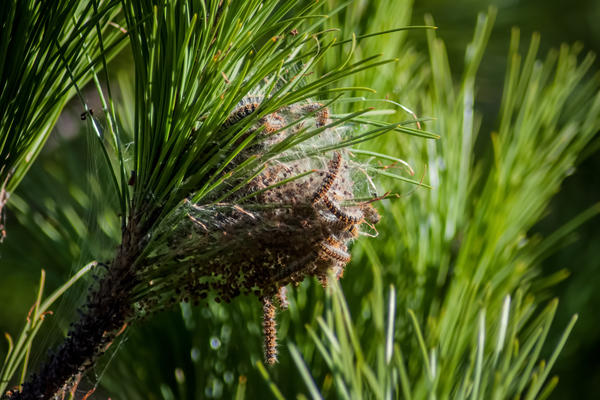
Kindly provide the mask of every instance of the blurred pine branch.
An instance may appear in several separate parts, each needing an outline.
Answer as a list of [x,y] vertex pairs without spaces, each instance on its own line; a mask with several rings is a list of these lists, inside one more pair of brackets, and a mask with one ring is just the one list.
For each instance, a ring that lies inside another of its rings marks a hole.
[[[398,286],[400,310],[413,309],[399,318],[398,341],[405,361],[389,374],[402,385],[392,387],[395,394],[403,393],[405,397],[498,398],[547,396],[557,381],[551,380],[544,389],[544,381],[564,342],[564,336],[548,362],[538,361],[543,343],[556,309],[556,301],[545,307],[535,296],[544,285],[539,283],[539,262],[555,248],[527,233],[542,217],[549,201],[576,163],[577,156],[596,133],[598,125],[598,78],[586,76],[592,61],[590,54],[578,62],[579,49],[564,46],[559,53],[552,53],[543,61],[536,61],[539,37],[534,36],[524,62],[518,52],[518,31],[514,32],[509,57],[510,61],[498,124],[500,132],[492,134],[494,158],[475,159],[475,143],[480,124],[476,110],[476,74],[496,15],[492,9],[487,17],[481,16],[472,41],[466,52],[464,72],[455,85],[443,44],[430,30],[428,37],[432,81],[426,96],[420,96],[421,113],[437,117],[428,126],[443,136],[439,143],[407,142],[400,154],[423,155],[434,191],[418,191],[399,205],[385,204],[384,220],[393,217],[398,224],[386,225],[379,230],[383,237],[378,244],[364,243],[359,247],[365,252],[361,262],[375,264],[375,283],[381,274]],[[366,353],[373,357],[370,365],[380,365],[385,343],[383,316],[375,317],[372,310],[384,310],[381,284],[352,292],[353,309],[370,309],[369,319],[358,318],[354,326],[361,327],[373,319],[379,332],[374,341],[372,330],[365,329]],[[375,392],[356,383],[361,375],[365,386],[371,382],[370,373],[362,372],[361,356],[355,355],[355,365],[329,366],[332,376],[348,385],[352,398]],[[576,223],[562,229],[548,239],[556,246],[576,227]],[[599,213],[595,206],[581,216],[587,219]],[[386,138],[382,146],[389,149],[400,145]],[[565,276],[562,272],[543,281],[554,282]],[[323,332],[328,343],[342,331],[335,334]],[[385,82],[382,88],[393,87],[396,82]],[[345,396],[339,383],[337,396]],[[380,384],[381,394],[390,387]],[[372,295],[380,299],[368,305]],[[572,329],[572,322],[566,329],[565,336]],[[350,290],[359,286],[349,283]],[[416,77],[417,82],[428,80]]]
[[[94,68],[100,68],[99,59],[111,59],[124,45],[124,36],[116,27],[120,22],[114,1],[87,2],[79,1],[31,1],[9,0],[2,8],[0,15],[1,34],[0,39],[0,128],[0,217],[4,205],[40,152],[66,103],[76,92],[76,85],[81,86],[91,78]],[[1,238],[6,235],[0,219]]]

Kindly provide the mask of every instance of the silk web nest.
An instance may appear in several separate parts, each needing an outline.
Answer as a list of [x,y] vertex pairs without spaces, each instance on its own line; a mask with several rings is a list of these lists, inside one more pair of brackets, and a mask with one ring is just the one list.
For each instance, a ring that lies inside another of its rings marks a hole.
[[[271,158],[254,176],[213,194],[215,200],[226,190],[236,189],[223,200],[195,203],[188,198],[160,225],[153,237],[154,246],[146,264],[138,269],[139,282],[144,282],[135,296],[137,310],[143,315],[182,301],[196,303],[208,297],[227,302],[240,295],[255,295],[262,301],[266,360],[270,365],[277,361],[275,317],[276,304],[283,309],[287,308],[286,289],[289,284],[297,285],[308,276],[314,277],[325,287],[329,279],[340,279],[351,257],[347,246],[364,231],[371,231],[380,217],[368,201],[358,201],[359,197],[375,192],[374,185],[361,165],[353,161],[349,150],[336,147],[348,129],[331,123],[329,109],[320,103],[307,101],[282,108],[261,118],[247,130],[246,134],[256,134],[257,144],[245,148],[223,172],[223,176],[254,157],[264,156],[277,146],[311,130],[319,133]],[[249,96],[237,105],[221,128],[222,132],[234,128],[256,112],[262,101],[261,96]]]

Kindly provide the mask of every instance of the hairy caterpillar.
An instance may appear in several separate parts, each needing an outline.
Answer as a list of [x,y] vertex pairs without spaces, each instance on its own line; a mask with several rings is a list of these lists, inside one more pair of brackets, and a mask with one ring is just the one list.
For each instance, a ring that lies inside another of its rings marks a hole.
[[353,224],[346,230],[350,233],[351,237],[355,238],[359,236],[359,231],[356,225],[354,224]]
[[266,362],[270,365],[274,365],[277,361],[277,333],[275,317],[275,307],[270,298],[266,296],[262,298],[263,306],[263,324],[264,346],[264,357]]
[[[259,107],[263,99],[261,96],[246,96],[229,115],[225,122],[221,126],[220,130],[224,130],[235,124],[255,112]],[[266,134],[271,134],[285,126],[285,119],[280,115],[276,113],[272,113],[263,117],[258,122],[263,125],[264,125]]]
[[250,115],[257,110],[260,105],[262,98],[258,96],[248,96],[241,101],[238,105],[229,115],[225,122],[221,126],[221,130],[224,130]]
[[287,287],[285,286],[281,286],[278,291],[276,295],[278,299],[280,308],[283,310],[287,309],[289,305],[287,297]]
[[259,121],[265,126],[266,133],[271,134],[275,132],[285,126],[285,121],[283,117],[276,113],[274,113],[266,116]]
[[363,213],[365,219],[369,222],[373,224],[377,224],[380,221],[381,217],[377,211],[372,205],[367,203],[368,204],[362,204],[361,207],[360,207]]
[[322,242],[320,246],[322,252],[331,258],[339,261],[343,263],[347,263],[351,260],[351,256],[346,252],[337,246],[333,246],[329,244]]
[[315,125],[317,128],[321,128],[329,123],[329,110],[327,107],[323,107],[323,104],[319,103],[310,103],[312,104],[307,104],[301,107],[301,111],[308,113],[316,111],[315,118]]
[[329,196],[324,196],[322,199],[325,205],[330,212],[339,220],[345,224],[349,225],[352,224],[359,224],[363,222],[363,219],[362,215],[359,217],[347,214],[338,206],[334,202],[327,197]]
[[330,161],[328,173],[323,180],[322,184],[319,188],[315,193],[313,197],[312,202],[314,204],[320,200],[321,198],[325,197],[327,193],[330,189],[338,175],[342,162],[342,155],[338,152],[334,152],[334,158]]
[[316,120],[316,127],[322,127],[328,124],[329,122],[329,111],[327,108],[323,108],[320,112],[317,113]]

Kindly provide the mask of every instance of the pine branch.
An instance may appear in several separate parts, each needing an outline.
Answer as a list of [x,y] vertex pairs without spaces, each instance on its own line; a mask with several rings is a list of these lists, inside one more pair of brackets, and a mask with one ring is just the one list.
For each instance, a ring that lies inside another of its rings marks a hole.
[[[369,203],[356,200],[357,185],[355,172],[362,168],[344,147],[393,130],[415,134],[401,123],[384,124],[348,139],[345,125],[368,110],[333,119],[329,106],[309,98],[318,94],[327,94],[327,86],[346,77],[394,60],[375,61],[374,56],[346,65],[313,80],[304,79],[336,41],[319,42],[310,30],[298,35],[289,33],[293,26],[301,27],[317,3],[296,10],[296,1],[225,3],[218,1],[201,3],[130,1],[122,4],[135,70],[134,165],[129,166],[120,145],[123,135],[115,109],[108,110],[110,141],[100,140],[122,211],[122,239],[116,255],[92,289],[65,341],[10,399],[57,398],[72,388],[130,322],[181,301],[197,302],[210,296],[215,302],[230,301],[237,296],[252,294],[264,300],[266,349],[267,361],[274,362],[275,333],[273,299],[285,305],[284,287],[313,275],[326,287],[332,272],[334,279],[341,277],[350,258],[347,245],[357,236],[362,223],[377,223],[378,215]],[[134,179],[126,179],[128,166],[135,170]],[[294,19],[285,18],[293,9],[297,13]],[[97,126],[92,114],[89,123]],[[425,131],[422,136],[436,137]]]

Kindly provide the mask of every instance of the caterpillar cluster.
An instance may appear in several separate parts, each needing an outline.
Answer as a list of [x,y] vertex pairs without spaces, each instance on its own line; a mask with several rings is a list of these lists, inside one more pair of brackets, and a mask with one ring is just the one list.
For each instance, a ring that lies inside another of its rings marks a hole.
[[139,268],[140,281],[150,283],[140,291],[139,311],[145,313],[183,301],[197,302],[210,296],[217,302],[228,302],[239,295],[255,295],[263,304],[264,357],[268,365],[277,361],[275,308],[287,308],[286,287],[290,284],[297,285],[308,276],[314,277],[325,287],[331,277],[339,280],[351,258],[347,245],[359,235],[362,222],[376,222],[378,215],[373,208],[354,199],[357,184],[352,176],[354,165],[347,150],[339,149],[323,156],[314,156],[319,148],[327,147],[339,142],[344,131],[330,126],[328,108],[319,103],[310,102],[288,105],[268,115],[257,117],[263,99],[259,96],[249,96],[233,109],[219,130],[226,134],[253,116],[256,121],[246,132],[261,130],[257,143],[245,148],[231,163],[239,166],[249,157],[268,153],[269,148],[302,131],[313,128],[317,135],[281,153],[276,160],[270,161],[254,176],[219,203],[197,204],[187,201],[169,218],[164,221],[164,231],[155,233],[154,239],[157,243],[164,239],[165,245],[152,254],[152,262]]

